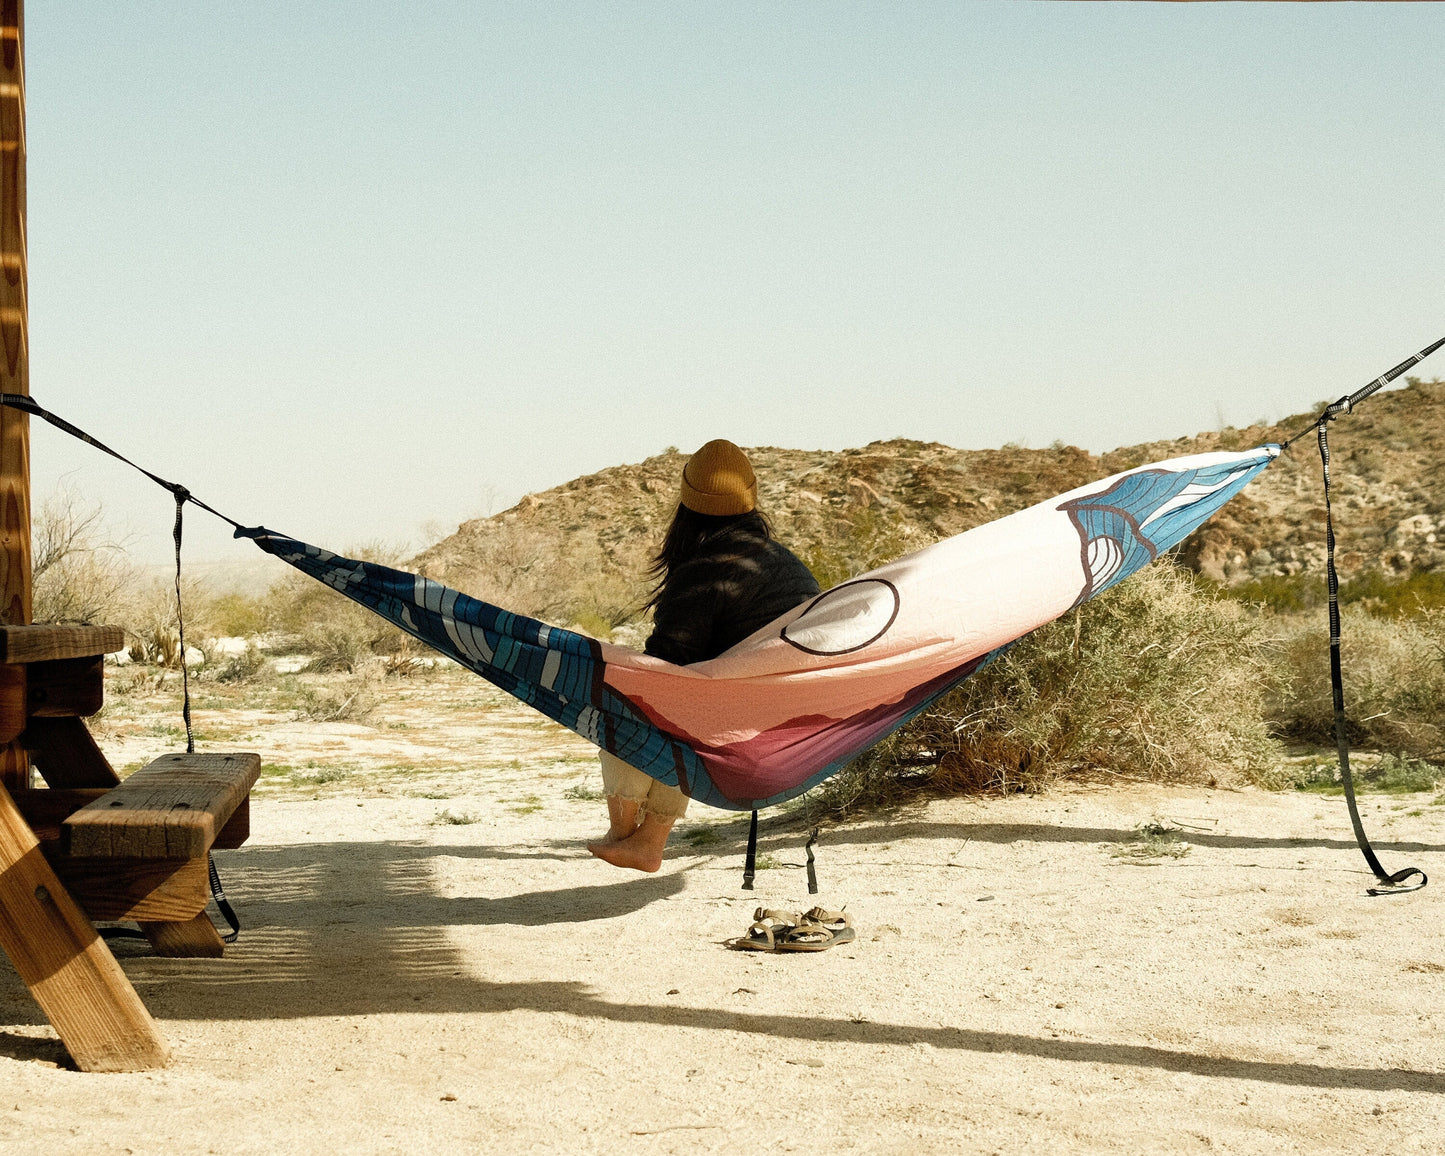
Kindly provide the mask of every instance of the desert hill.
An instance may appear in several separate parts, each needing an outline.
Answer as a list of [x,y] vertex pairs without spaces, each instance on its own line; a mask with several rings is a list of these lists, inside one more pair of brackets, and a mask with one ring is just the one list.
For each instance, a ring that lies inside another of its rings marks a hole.
[[[940,444],[897,439],[837,452],[760,447],[748,450],[758,475],[760,500],[780,537],[808,561],[825,587],[888,559],[1043,500],[1078,485],[1152,460],[1280,440],[1312,420],[1307,412],[1268,426],[1232,428],[1093,454],[1073,446],[960,450]],[[684,454],[673,448],[637,464],[615,466],[525,498],[510,510],[466,523],[413,560],[418,569],[433,577],[526,614],[602,629],[634,619],[646,593],[645,569],[671,515]],[[1332,463],[1340,569],[1347,578],[1375,568],[1389,578],[1445,569],[1445,381],[1408,378],[1406,387],[1379,394],[1331,427]],[[1183,564],[1226,584],[1320,572],[1324,565],[1323,497],[1318,454],[1313,437],[1306,437],[1181,548]]]

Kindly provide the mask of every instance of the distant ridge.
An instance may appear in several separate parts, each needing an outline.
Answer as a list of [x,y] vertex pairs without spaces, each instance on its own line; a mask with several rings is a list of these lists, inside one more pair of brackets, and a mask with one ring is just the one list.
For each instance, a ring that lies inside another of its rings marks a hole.
[[[825,586],[902,553],[1009,513],[1097,478],[1153,460],[1280,440],[1312,419],[1303,413],[1271,426],[1232,428],[1093,454],[1073,446],[963,450],[900,438],[836,452],[759,447],[748,450],[758,474],[760,501],[780,537],[810,563]],[[638,464],[614,466],[526,498],[505,512],[467,522],[413,559],[423,573],[523,613],[602,629],[633,619],[648,590],[644,572],[675,505],[677,480],[685,455],[671,449]],[[1374,568],[1391,576],[1445,569],[1445,381],[1409,378],[1405,388],[1382,393],[1332,427],[1340,569],[1346,576]],[[1216,580],[1233,585],[1263,576],[1323,572],[1323,508],[1318,457],[1312,437],[1304,439],[1181,548],[1183,563]]]

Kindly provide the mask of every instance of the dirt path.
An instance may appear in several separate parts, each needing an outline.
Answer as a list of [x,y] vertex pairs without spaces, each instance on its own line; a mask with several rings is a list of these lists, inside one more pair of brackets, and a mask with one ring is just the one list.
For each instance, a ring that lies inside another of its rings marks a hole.
[[[7,1153],[544,1152],[686,1152],[842,1149],[869,1152],[1440,1152],[1445,1146],[1445,811],[1428,797],[1367,801],[1367,817],[1389,865],[1420,864],[1439,881],[1412,898],[1372,899],[1340,799],[1244,792],[1134,788],[926,806],[892,821],[872,820],[829,832],[819,850],[823,903],[847,906],[861,932],[857,944],[815,956],[761,956],[724,950],[757,905],[807,906],[798,833],[765,831],[762,850],[781,866],[760,872],[757,894],[739,891],[742,827],[729,816],[697,809],[658,876],[626,876],[588,857],[581,842],[601,829],[586,751],[508,714],[495,721],[512,738],[491,765],[469,764],[455,735],[439,740],[433,770],[394,750],[392,772],[325,780],[325,754],[360,769],[370,743],[394,743],[391,712],[369,727],[274,734],[286,717],[249,719],[252,748],[292,752],[254,806],[252,843],[220,860],[248,930],[223,961],[158,960],[126,945],[117,952],[175,1049],[172,1068],[143,1076],[77,1074],[11,970],[0,964],[0,1148]],[[1186,853],[1145,862],[1129,855],[1137,826],[1162,819],[1181,829]],[[162,735],[114,738],[134,753]]]

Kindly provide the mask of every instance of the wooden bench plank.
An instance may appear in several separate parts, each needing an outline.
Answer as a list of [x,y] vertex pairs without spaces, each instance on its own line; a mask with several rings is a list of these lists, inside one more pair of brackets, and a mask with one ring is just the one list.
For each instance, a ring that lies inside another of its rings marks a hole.
[[0,625],[0,663],[13,664],[104,655],[124,649],[124,630],[117,626],[93,626],[34,624],[32,625]]
[[207,857],[186,860],[150,859],[83,858],[63,855],[42,845],[42,849],[56,874],[81,909],[94,921],[124,920],[187,921],[205,909],[210,897]]
[[260,774],[260,756],[253,753],[204,754],[169,754],[155,760],[103,796],[75,812],[62,824],[62,845],[70,856],[89,858],[190,859],[205,855]]
[[[108,794],[109,788],[88,787],[59,789],[47,788],[20,790],[12,793],[13,799],[47,854],[51,855],[52,849],[58,854],[61,838],[61,825],[72,813]],[[237,849],[247,842],[250,832],[250,800],[248,795],[236,809],[216,837],[210,850]]]

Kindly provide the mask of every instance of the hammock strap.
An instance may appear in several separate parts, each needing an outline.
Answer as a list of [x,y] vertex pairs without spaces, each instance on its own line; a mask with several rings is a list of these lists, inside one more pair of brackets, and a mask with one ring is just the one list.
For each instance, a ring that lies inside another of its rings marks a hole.
[[189,501],[238,529],[246,528],[239,523],[192,495],[183,485],[169,481],[147,470],[64,419],[46,410],[25,394],[0,393],[0,406],[21,410],[44,421],[135,469],[158,485],[172,493],[179,505]]
[[742,885],[743,890],[753,890],[755,877],[759,814],[757,810],[752,810]]
[[239,530],[246,529],[241,524],[197,498],[182,484],[169,481],[147,470],[78,427],[45,409],[26,394],[0,393],[0,406],[19,410],[44,421],[133,468],[172,494],[175,502],[175,517],[173,532],[176,564],[174,585],[177,609],[179,660],[182,675],[183,693],[182,713],[187,737],[187,753],[194,753],[194,736],[192,723],[181,586],[181,558],[184,505],[189,502],[214,515]]
[[179,658],[182,676],[183,692],[182,711],[187,740],[187,754],[194,753],[195,745],[191,714],[182,599],[181,576],[182,562],[181,557],[184,505],[190,494],[184,487],[178,487],[175,491],[175,518],[173,530],[175,553],[175,578],[174,583],[177,612]]
[[222,936],[223,943],[233,943],[238,939],[241,925],[238,915],[225,895],[220,876],[212,855],[207,854],[209,884],[213,899],[218,909],[230,927],[230,931]]
[[[184,485],[169,481],[145,469],[66,420],[46,410],[24,394],[0,393],[0,406],[17,409],[42,420],[133,468],[172,494],[176,505],[173,535],[175,554],[175,591],[177,612],[178,644],[183,693],[182,714],[187,738],[186,751],[194,754],[195,742],[192,721],[182,595],[182,550],[184,505],[189,501],[238,529],[244,528],[240,524],[192,495]],[[214,902],[231,930],[221,938],[228,944],[237,940],[241,926],[238,916],[225,894],[218,870],[208,852],[208,879]],[[102,932],[107,938],[142,935],[130,929],[108,928]]]
[[[1387,872],[1378,859],[1364,830],[1356,801],[1350,765],[1341,664],[1341,621],[1338,598],[1338,580],[1335,559],[1336,540],[1333,529],[1330,493],[1330,457],[1328,441],[1328,424],[1342,412],[1348,413],[1360,396],[1368,396],[1385,383],[1384,377],[1358,394],[1343,398],[1329,407],[1320,415],[1316,427],[1323,474],[1326,521],[1327,570],[1330,661],[1334,727],[1341,778],[1350,817],[1357,843],[1368,865],[1382,886],[1369,888],[1366,893],[1372,896],[1402,894],[1423,888],[1428,881],[1426,874],[1417,867],[1407,867],[1393,873]],[[1419,876],[1419,882],[1409,886],[1402,886],[1411,876]]]
[[1445,346],[1445,336],[1438,340],[1351,394],[1341,398],[1324,409],[1314,423],[1297,431],[1280,444],[1281,451],[1289,449],[1292,444],[1316,428],[1318,422],[1335,420],[1339,415],[1351,413],[1354,407],[1436,351]]

